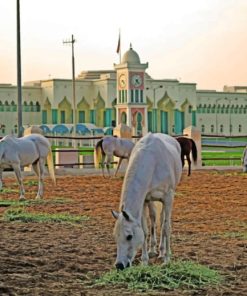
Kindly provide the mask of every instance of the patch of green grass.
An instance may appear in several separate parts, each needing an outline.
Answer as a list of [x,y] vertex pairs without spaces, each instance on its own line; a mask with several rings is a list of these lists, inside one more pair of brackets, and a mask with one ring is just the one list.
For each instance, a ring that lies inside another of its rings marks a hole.
[[247,232],[228,232],[221,235],[225,238],[235,238],[243,240],[247,240]]
[[196,289],[208,285],[216,285],[222,282],[223,278],[218,273],[218,272],[207,267],[199,264],[188,261],[175,261],[165,266],[163,265],[141,266],[134,266],[121,271],[114,270],[106,273],[96,281],[95,285],[105,286],[106,285],[121,285],[126,287],[129,289],[146,291],[151,290],[166,289],[171,290],[179,288]]
[[53,199],[43,199],[25,200],[0,200],[0,207],[14,207],[36,205],[36,204],[39,205],[44,204],[42,205],[51,204],[60,204],[71,203],[72,200],[70,199],[59,198],[55,198]]
[[5,221],[10,221],[31,222],[37,222],[41,223],[48,222],[57,222],[76,223],[80,223],[89,219],[90,218],[86,216],[72,215],[64,213],[55,214],[41,213],[30,213],[26,212],[23,208],[15,208],[5,211],[5,212],[3,217]]
[[17,200],[0,200],[0,207],[8,207],[12,206],[14,207],[22,205],[26,205],[25,206],[29,204],[29,201],[25,200],[21,201]]
[[0,193],[17,193],[20,191],[18,189],[14,189],[2,188],[0,191]]
[[27,180],[29,181],[24,181],[23,183],[25,187],[25,185],[30,186],[37,186],[39,182],[37,181],[39,180]]

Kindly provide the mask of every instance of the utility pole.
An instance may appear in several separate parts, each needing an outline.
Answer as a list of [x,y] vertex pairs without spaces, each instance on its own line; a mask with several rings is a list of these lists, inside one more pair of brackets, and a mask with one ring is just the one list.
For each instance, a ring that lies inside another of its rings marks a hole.
[[[63,44],[71,44],[72,48],[72,92],[73,110],[73,135],[75,138],[76,134],[76,107],[75,90],[75,67],[74,50],[74,44],[76,40],[75,41],[74,37],[72,33],[71,39],[63,41]],[[78,148],[76,146],[76,141],[74,138],[74,148]]]
[[18,97],[17,98],[17,110],[18,116],[17,114],[18,120],[18,125],[17,123],[18,129],[18,137],[21,137],[23,132],[22,123],[22,94],[21,75],[21,47],[20,28],[20,5],[19,0],[17,0],[16,4],[17,8],[17,93]]

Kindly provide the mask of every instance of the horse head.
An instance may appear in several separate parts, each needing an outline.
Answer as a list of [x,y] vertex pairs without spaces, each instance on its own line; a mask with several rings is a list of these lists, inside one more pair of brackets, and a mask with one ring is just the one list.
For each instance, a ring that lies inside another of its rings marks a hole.
[[134,218],[130,214],[123,210],[123,211],[119,213],[112,210],[112,214],[116,221],[114,230],[114,234],[117,245],[117,257],[115,265],[117,269],[122,270],[132,265],[132,262],[134,259],[138,249],[143,245],[144,241],[144,234],[143,229],[140,223]]

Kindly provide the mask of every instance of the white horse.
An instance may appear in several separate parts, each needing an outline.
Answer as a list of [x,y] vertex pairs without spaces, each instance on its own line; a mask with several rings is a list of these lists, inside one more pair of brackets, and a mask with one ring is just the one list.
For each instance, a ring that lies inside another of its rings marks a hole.
[[151,253],[156,252],[155,214],[155,210],[153,201],[160,201],[162,204],[161,216],[160,220],[161,224],[161,230],[159,252],[159,257],[163,259],[166,264],[170,259],[170,249],[171,217],[173,200],[176,188],[180,180],[182,172],[181,155],[181,149],[177,140],[168,135],[162,134],[152,134],[150,133],[145,136],[137,143],[132,151],[122,188],[120,207],[120,213],[112,211],[113,216],[117,219],[115,225],[114,234],[117,244],[117,256],[115,265],[117,269],[123,269],[131,265],[138,249],[142,246],[142,263],[147,264],[149,259],[149,255],[147,249],[147,237],[148,235],[146,213],[146,207],[149,206],[152,229],[151,230]]
[[[130,140],[126,139],[123,139],[112,136],[106,136],[98,141],[95,147],[94,154],[94,162],[96,167],[100,167],[99,166],[100,159],[102,159],[102,171],[104,176],[104,166],[106,165],[107,170],[109,175],[110,175],[110,171],[109,167],[113,156],[119,157],[119,160],[115,175],[116,176],[121,164],[122,160],[125,159],[129,159],[132,150],[135,144]],[[106,163],[105,161],[106,158]]]
[[25,192],[23,184],[23,180],[21,172],[21,167],[26,166],[32,164],[32,166],[39,179],[38,192],[36,198],[38,199],[43,197],[44,185],[45,163],[47,157],[48,170],[52,179],[56,184],[55,175],[53,161],[50,143],[48,139],[41,135],[37,134],[31,134],[26,136],[19,138],[9,135],[4,137],[0,142],[0,190],[2,187],[2,173],[5,168],[11,168],[14,170],[20,189],[20,199],[25,199]]

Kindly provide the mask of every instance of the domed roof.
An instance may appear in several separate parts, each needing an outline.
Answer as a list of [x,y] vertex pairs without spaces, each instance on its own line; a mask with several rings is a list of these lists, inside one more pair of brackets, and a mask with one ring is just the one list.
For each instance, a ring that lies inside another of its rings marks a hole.
[[122,59],[122,63],[136,64],[140,64],[140,60],[139,56],[136,51],[135,52],[132,48],[132,45],[130,45],[130,49],[124,54]]

